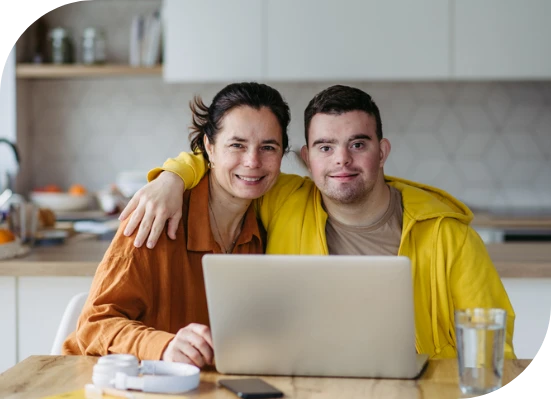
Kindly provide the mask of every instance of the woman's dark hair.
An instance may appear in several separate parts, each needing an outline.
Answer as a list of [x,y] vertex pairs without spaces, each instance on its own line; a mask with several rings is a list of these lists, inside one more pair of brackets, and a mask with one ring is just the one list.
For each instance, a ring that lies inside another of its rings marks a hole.
[[362,111],[374,117],[376,122],[376,133],[379,141],[383,138],[382,123],[380,113],[378,107],[369,94],[359,89],[342,85],[336,85],[328,88],[317,94],[309,103],[304,112],[304,119],[306,144],[308,146],[309,128],[312,118],[319,113],[323,114],[340,115],[347,112],[356,111]]
[[192,152],[197,153],[202,153],[208,161],[208,156],[204,146],[204,136],[206,135],[210,143],[214,144],[216,136],[221,127],[221,119],[232,109],[243,106],[247,106],[259,110],[263,107],[269,108],[277,119],[281,128],[283,153],[288,150],[289,141],[287,130],[290,120],[290,113],[289,106],[277,90],[267,85],[254,82],[232,83],[216,94],[210,106],[206,106],[199,95],[190,102],[190,107],[192,114],[192,123],[189,136]]

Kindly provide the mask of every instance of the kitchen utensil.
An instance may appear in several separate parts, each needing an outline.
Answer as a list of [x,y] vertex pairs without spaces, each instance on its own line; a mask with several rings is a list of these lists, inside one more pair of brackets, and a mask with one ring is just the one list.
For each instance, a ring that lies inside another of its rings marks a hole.
[[55,229],[49,230],[43,230],[37,233],[35,243],[36,246],[50,246],[63,244],[68,237],[69,236],[69,232],[65,230]]
[[14,190],[15,178],[16,173],[18,172],[20,163],[20,158],[19,153],[16,144],[5,138],[0,138],[0,144],[4,144],[8,146],[12,151],[15,161],[15,167],[11,172],[7,169],[0,174],[0,193],[7,189]]
[[8,227],[11,232],[15,234],[15,236],[19,238],[22,243],[33,245],[35,239],[38,226],[38,216],[39,208],[35,204],[29,203],[15,203],[10,205],[8,217]]
[[0,210],[4,204],[10,199],[13,193],[12,190],[7,188],[0,194]]

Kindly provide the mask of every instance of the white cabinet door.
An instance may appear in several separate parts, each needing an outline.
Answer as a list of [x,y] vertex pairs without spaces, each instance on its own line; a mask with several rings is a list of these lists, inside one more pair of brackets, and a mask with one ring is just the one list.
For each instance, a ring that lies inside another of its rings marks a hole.
[[164,78],[168,82],[211,81],[229,82],[243,80],[259,80],[263,77],[262,57],[262,14],[263,0],[164,0]]
[[447,1],[437,0],[412,1],[408,0],[348,0],[330,1],[308,0],[268,0],[267,13],[267,78],[272,80],[345,80],[384,79],[400,80],[413,79],[446,79],[450,76],[449,19],[449,6]]
[[0,277],[0,365],[0,374],[17,363],[16,346],[16,277]]
[[516,315],[514,336],[513,341],[515,352],[518,358],[529,359],[533,359],[539,350],[544,340],[549,327],[551,310],[551,279],[547,278],[506,278],[502,280]]
[[551,13],[551,0],[454,0],[455,25],[454,42],[454,77],[472,79],[496,79],[551,78],[551,24],[549,20]]
[[20,277],[18,291],[18,308],[19,362],[32,355],[49,355],[51,350],[58,327],[66,307],[72,297],[81,292],[89,291],[93,277]]

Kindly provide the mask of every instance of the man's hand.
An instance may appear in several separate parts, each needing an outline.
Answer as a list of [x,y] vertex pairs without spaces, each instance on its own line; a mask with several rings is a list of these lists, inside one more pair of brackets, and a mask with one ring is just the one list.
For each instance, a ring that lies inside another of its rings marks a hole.
[[213,346],[211,333],[208,326],[192,323],[178,331],[176,335],[166,348],[162,355],[162,361],[180,362],[194,365],[200,368],[206,365],[212,365],[214,358]]
[[119,217],[120,220],[125,220],[131,213],[132,215],[125,229],[124,235],[131,236],[139,224],[139,229],[134,242],[135,247],[141,247],[147,238],[147,248],[153,248],[156,244],[159,237],[163,231],[166,221],[169,220],[168,229],[168,235],[172,240],[176,239],[176,233],[182,214],[184,183],[180,177],[174,173],[165,171],[160,174],[156,179],[150,182],[139,190],[132,198]]

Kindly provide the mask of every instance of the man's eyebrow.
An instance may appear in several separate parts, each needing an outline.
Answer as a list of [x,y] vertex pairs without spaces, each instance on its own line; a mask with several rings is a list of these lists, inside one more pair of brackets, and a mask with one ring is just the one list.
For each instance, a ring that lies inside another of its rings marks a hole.
[[325,144],[336,144],[337,142],[337,140],[335,139],[328,139],[322,138],[314,141],[312,145]]
[[[314,141],[312,145],[325,144],[336,144],[338,141],[335,139],[330,139],[322,138]],[[369,135],[363,134],[357,134],[348,138],[348,142],[361,139],[368,140],[372,140],[372,139]]]
[[[261,142],[261,144],[272,144],[281,147],[281,145],[277,140],[273,139],[266,139]],[[229,141],[236,141],[242,143],[246,143],[249,141],[248,140],[242,137],[236,136],[234,136],[230,138]]]
[[350,137],[348,141],[352,141],[360,139],[371,140],[373,139],[369,136],[365,134],[358,134]]
[[273,139],[266,139],[268,140],[264,140],[260,143],[265,144],[271,144],[279,146],[281,146],[281,145],[277,140]]

